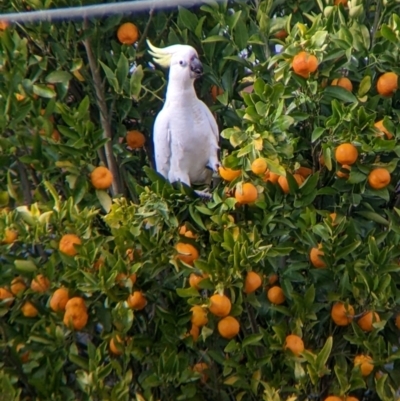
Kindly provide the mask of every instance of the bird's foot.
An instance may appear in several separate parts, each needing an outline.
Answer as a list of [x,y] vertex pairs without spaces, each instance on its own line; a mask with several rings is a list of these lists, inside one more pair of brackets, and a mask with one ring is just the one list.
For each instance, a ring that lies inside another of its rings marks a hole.
[[212,198],[212,194],[209,191],[209,189],[204,189],[206,190],[195,190],[195,193],[200,197],[204,199],[209,200]]

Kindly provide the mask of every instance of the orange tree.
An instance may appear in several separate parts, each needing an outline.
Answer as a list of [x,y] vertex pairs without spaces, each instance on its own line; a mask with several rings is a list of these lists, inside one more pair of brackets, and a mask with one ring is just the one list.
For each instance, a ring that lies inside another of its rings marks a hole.
[[[6,400],[208,400],[218,397],[224,400],[395,400],[400,380],[399,350],[399,245],[400,225],[396,188],[399,177],[399,93],[397,89],[400,35],[399,5],[393,1],[247,1],[208,3],[193,9],[161,11],[86,21],[1,25],[0,40],[0,267],[0,390]],[[151,134],[154,117],[162,105],[167,73],[152,64],[144,43],[147,37],[158,47],[185,42],[197,48],[206,73],[195,87],[215,114],[221,129],[221,177],[209,202],[196,197],[190,188],[169,184],[152,170]],[[5,0],[0,7],[3,12],[42,9],[50,2]],[[75,2],[56,0],[51,7],[70,6]]]

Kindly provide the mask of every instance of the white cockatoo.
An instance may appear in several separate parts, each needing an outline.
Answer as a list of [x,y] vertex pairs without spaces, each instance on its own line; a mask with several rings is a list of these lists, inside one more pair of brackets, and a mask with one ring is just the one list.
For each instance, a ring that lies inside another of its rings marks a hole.
[[[217,124],[212,114],[206,105],[197,97],[194,87],[194,80],[203,74],[203,68],[195,49],[188,45],[174,45],[164,48],[157,48],[147,41],[150,49],[149,53],[153,56],[154,61],[161,66],[170,69],[165,102],[164,106],[157,116],[155,121],[153,134],[156,168],[158,172],[171,182],[181,182],[189,186],[193,184],[205,184],[210,185],[213,171],[217,171],[219,166],[218,152],[219,133]],[[201,195],[207,196],[208,192],[207,191],[195,191]]]

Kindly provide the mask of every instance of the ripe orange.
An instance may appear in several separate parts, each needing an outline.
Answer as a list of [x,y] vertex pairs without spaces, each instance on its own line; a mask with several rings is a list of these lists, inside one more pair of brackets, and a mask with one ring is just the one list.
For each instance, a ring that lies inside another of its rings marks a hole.
[[344,4],[342,5],[346,7],[348,3],[348,0],[335,0],[334,3],[334,5]]
[[332,226],[336,226],[339,224],[336,222],[337,214],[338,213],[332,212],[334,213],[330,213],[329,218],[330,216]]
[[103,257],[101,255],[95,262],[93,265],[93,267],[95,270],[99,270],[101,267],[105,265],[105,261]]
[[211,95],[214,103],[216,102],[217,96],[222,95],[224,92],[225,91],[221,88],[215,85],[214,84],[211,88]]
[[20,358],[22,363],[27,363],[29,359],[30,353],[29,351],[24,351],[26,352],[21,351],[25,348],[25,344],[21,343],[16,346],[16,350],[19,354],[21,352]]
[[245,281],[244,290],[245,293],[248,294],[255,292],[262,284],[262,277],[257,273],[253,271],[251,271],[247,273]]
[[109,349],[112,354],[118,356],[123,354],[123,350],[120,348],[123,348],[124,343],[120,336],[116,335],[115,338],[113,337],[110,339],[109,344]]
[[231,307],[231,302],[229,298],[227,296],[218,294],[215,294],[210,297],[210,301],[211,303],[209,307],[209,311],[216,316],[220,317],[224,317],[228,315],[230,313]]
[[271,181],[273,183],[277,183],[280,176],[277,174],[272,172],[267,169],[264,174],[263,179],[264,182]]
[[341,166],[341,170],[338,170],[336,173],[336,174],[339,178],[343,178],[348,179],[349,177],[349,173],[347,172],[342,171],[342,169],[348,170],[349,171],[351,170],[351,166],[345,164]]
[[137,26],[132,23],[128,22],[125,23],[121,25],[120,25],[117,31],[117,37],[120,43],[128,45],[132,45],[133,44],[138,40],[139,36],[139,32]]
[[259,175],[264,174],[267,169],[267,163],[264,158],[258,158],[254,160],[251,165],[251,169],[254,174]]
[[140,310],[144,309],[147,304],[147,300],[146,298],[141,291],[134,291],[133,294],[129,295],[128,299],[127,300],[128,306],[132,309],[136,310]]
[[243,205],[252,203],[256,201],[258,196],[258,192],[256,187],[251,183],[247,182],[249,183],[244,183],[241,188],[241,190],[237,189],[235,191],[235,198],[239,204]]
[[323,246],[320,244],[319,243],[318,248],[313,247],[310,252],[309,257],[310,255],[310,261],[313,266],[317,268],[324,268],[326,267],[326,263],[320,258],[320,256],[324,256],[324,252],[319,249]]
[[199,363],[198,363],[193,366],[193,371],[197,372],[201,374],[201,379],[200,379],[203,384],[207,382],[208,378],[208,376],[206,373],[206,372],[209,368],[207,364],[203,362]]
[[287,31],[284,29],[280,29],[282,30],[277,31],[273,36],[278,39],[285,39],[288,35]]
[[123,273],[118,273],[116,277],[116,282],[121,288],[125,287],[125,284],[127,284],[127,280],[130,280],[132,286],[134,285],[137,279],[137,277],[136,273],[131,274],[128,276],[127,274]]
[[343,302],[338,302],[333,305],[331,312],[331,317],[335,324],[339,326],[346,326],[350,324],[353,319],[355,314],[354,309],[351,305],[346,306]]
[[0,288],[0,302],[6,300],[4,299],[8,299],[8,301],[6,303],[7,306],[9,306],[13,303],[14,299],[14,297],[12,293],[6,289],[4,288]]
[[29,301],[26,301],[21,308],[21,310],[22,314],[26,317],[35,317],[38,315],[38,311],[36,307]]
[[7,244],[11,244],[15,242],[18,236],[18,232],[14,230],[6,228],[4,232],[4,236],[2,242],[3,243]]
[[[279,176],[278,181],[278,183],[284,193],[287,194],[290,192],[289,185],[287,178],[288,177],[283,176]],[[293,177],[296,181],[299,187],[301,186],[305,179],[304,178],[301,174],[296,173],[292,175],[294,176]]]
[[9,23],[5,21],[0,21],[0,31],[4,31],[9,25]]
[[204,308],[198,305],[194,305],[190,310],[192,311],[191,323],[196,326],[199,327],[205,326],[208,323],[207,312]]
[[371,332],[373,329],[372,323],[376,322],[380,322],[380,317],[377,312],[368,311],[359,319],[357,323],[362,330],[367,332]]
[[192,324],[191,328],[189,332],[189,333],[192,337],[194,342],[196,342],[197,341],[200,334],[200,328],[197,326],[193,324]]
[[307,167],[302,166],[296,170],[295,169],[295,173],[301,175],[304,179],[308,177],[308,176],[312,174],[312,169]]
[[138,149],[144,146],[146,139],[144,135],[144,134],[139,131],[135,130],[130,130],[132,131],[127,132],[126,138],[126,142],[129,147],[133,149]]
[[175,248],[177,252],[176,259],[178,259],[189,265],[193,265],[193,262],[199,258],[199,252],[193,245],[185,243],[179,242],[175,245]]
[[230,182],[232,181],[241,175],[242,171],[240,170],[234,170],[226,167],[220,166],[218,169],[220,176],[226,181]]
[[19,277],[16,277],[11,281],[10,290],[12,294],[17,295],[23,292],[24,292],[27,287],[27,286],[24,280],[21,276],[17,276]]
[[190,287],[196,288],[197,290],[199,289],[198,284],[205,278],[202,276],[198,275],[194,273],[191,273],[189,277],[189,283]]
[[358,157],[358,151],[356,147],[350,143],[345,143],[338,146],[335,151],[335,157],[338,163],[339,163],[343,165],[351,165],[355,163]]
[[268,283],[271,285],[275,284],[279,280],[279,276],[276,274],[274,273],[270,275],[268,279]]
[[384,188],[389,185],[391,180],[391,176],[388,170],[384,168],[376,168],[369,173],[368,178],[368,182],[370,186],[374,189],[380,189]]
[[282,304],[285,302],[286,298],[281,287],[277,286],[274,286],[267,290],[267,297],[269,301],[273,304],[278,305]]
[[56,312],[65,311],[66,305],[69,300],[69,296],[68,289],[63,287],[58,289],[57,289],[53,294],[50,300],[49,305],[52,310]]
[[68,306],[68,304],[71,300],[67,302],[67,303],[63,320],[64,325],[71,329],[77,330],[79,331],[83,329],[86,325],[88,320],[88,315],[86,306],[82,305]]
[[398,329],[400,329],[400,313],[398,314],[397,315],[395,319],[395,324]]
[[354,360],[354,366],[360,366],[360,368],[362,376],[368,376],[373,370],[374,369],[373,360],[370,356],[360,354],[362,355],[357,355]]
[[61,138],[61,136],[58,130],[54,129],[51,136],[52,138],[55,142],[59,142]]
[[70,256],[75,256],[78,252],[74,245],[81,245],[81,240],[77,235],[73,234],[66,234],[64,235],[63,235],[59,243],[59,250],[63,253]]
[[182,225],[179,230],[179,234],[188,238],[196,239],[198,236],[192,232],[193,231],[187,229],[185,225]]
[[315,56],[308,53],[304,51],[299,52],[293,59],[292,63],[292,67],[295,73],[305,78],[309,78],[310,74],[316,71],[318,67],[318,60]]
[[32,280],[30,288],[35,292],[41,293],[45,293],[50,287],[50,281],[48,278],[41,274],[39,274]]
[[226,316],[218,322],[218,331],[220,335],[224,338],[228,339],[232,339],[234,337],[239,333],[240,329],[240,325],[238,321],[238,320],[231,316]]
[[16,93],[15,96],[18,102],[19,101],[23,101],[26,97],[25,95],[18,93]]
[[[342,401],[344,400],[340,397],[331,395],[332,396],[328,396],[327,399],[326,397],[324,401]],[[334,0],[337,1],[339,0]]]
[[344,88],[351,92],[353,90],[353,86],[351,80],[346,77],[340,77],[342,78],[337,78],[332,81],[331,85],[334,86],[339,86]]
[[378,78],[377,85],[377,91],[381,96],[388,97],[392,96],[394,92],[398,89],[398,75],[393,72],[388,72],[383,74]]
[[103,166],[98,166],[100,167],[97,167],[91,172],[90,177],[91,182],[94,188],[102,190],[108,189],[111,185],[113,181],[113,176],[109,169]]
[[380,136],[386,135],[387,139],[391,139],[393,138],[393,134],[387,130],[387,129],[383,124],[383,119],[376,122],[375,121],[374,127],[378,130],[380,131],[379,137]]
[[302,352],[304,351],[304,343],[302,339],[298,336],[294,334],[291,334],[286,337],[284,348],[290,350],[297,356]]

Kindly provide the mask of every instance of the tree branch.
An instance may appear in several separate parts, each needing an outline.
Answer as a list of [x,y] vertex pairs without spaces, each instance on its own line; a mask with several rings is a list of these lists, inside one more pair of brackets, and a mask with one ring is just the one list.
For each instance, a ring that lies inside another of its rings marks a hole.
[[[90,68],[94,83],[94,87],[96,95],[97,103],[100,113],[100,120],[103,130],[103,137],[108,139],[108,142],[104,145],[105,151],[105,155],[107,162],[107,166],[111,172],[114,178],[112,183],[111,190],[113,196],[123,192],[118,168],[113,152],[112,146],[112,130],[104,92],[104,87],[102,82],[98,64],[92,49],[89,38],[85,38],[83,42],[87,55]],[[83,25],[85,30],[89,28],[87,20],[85,20]]]
[[150,9],[149,14],[149,18],[147,22],[142,35],[137,45],[137,49],[139,50],[141,46],[147,37],[147,36],[151,21],[152,21],[154,10],[154,6]]

